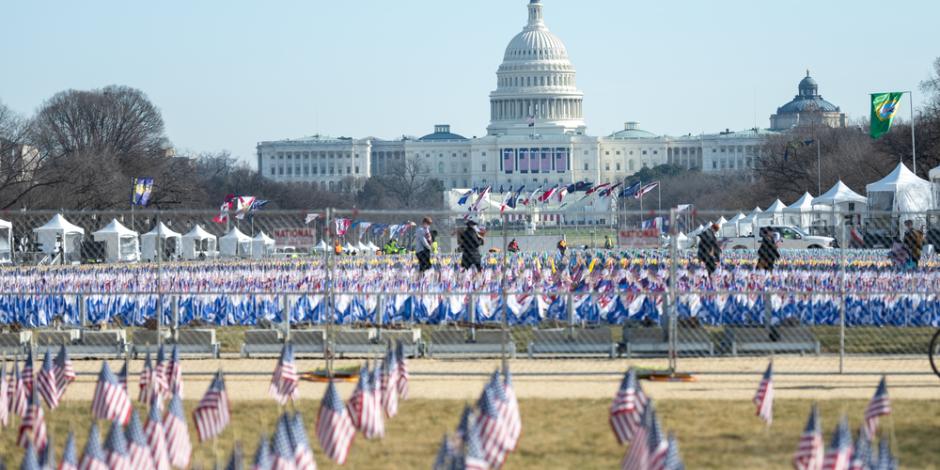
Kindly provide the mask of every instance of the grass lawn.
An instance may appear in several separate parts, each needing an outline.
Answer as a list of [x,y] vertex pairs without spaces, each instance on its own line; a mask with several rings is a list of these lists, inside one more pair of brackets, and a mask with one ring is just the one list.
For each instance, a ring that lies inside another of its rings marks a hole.
[[[808,413],[810,402],[797,400],[777,400],[774,427],[768,432],[755,416],[753,406],[746,401],[658,401],[657,406],[664,428],[677,434],[687,468],[746,468],[787,469]],[[518,449],[510,455],[505,468],[552,468],[605,469],[617,467],[627,448],[616,445],[607,422],[608,400],[532,400],[521,401],[523,432]],[[455,429],[464,402],[449,400],[413,400],[402,403],[399,416],[387,423],[387,438],[373,442],[356,438],[346,468],[391,469],[430,468],[442,435]],[[940,401],[896,401],[893,405],[894,415],[882,421],[882,429],[894,431],[897,452],[902,468],[939,469],[940,442],[936,438],[940,425]],[[227,455],[234,441],[241,441],[249,459],[253,454],[261,432],[270,432],[279,410],[272,402],[239,402],[233,406],[233,424],[224,433],[218,446],[220,454]],[[59,458],[69,429],[75,429],[80,454],[87,436],[89,408],[88,402],[69,402],[46,416]],[[858,428],[866,401],[823,401],[820,406],[826,443],[841,413],[848,413],[853,430]],[[9,468],[18,468],[22,451],[15,447],[16,431],[8,427],[0,435],[0,454]],[[315,419],[318,402],[304,401],[301,406],[320,469],[337,468],[322,458],[314,433]],[[195,445],[194,465],[212,469],[213,449],[208,445]],[[196,402],[188,401],[185,407],[189,413]],[[196,436],[191,424],[191,436]]]

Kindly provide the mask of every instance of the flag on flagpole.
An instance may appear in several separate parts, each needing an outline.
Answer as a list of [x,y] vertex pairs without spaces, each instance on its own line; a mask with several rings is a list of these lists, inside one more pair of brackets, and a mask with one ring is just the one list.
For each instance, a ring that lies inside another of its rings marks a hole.
[[900,102],[903,96],[903,92],[891,92],[887,93],[876,93],[871,95],[870,135],[874,139],[878,139],[889,131],[895,117],[900,107]]
[[221,434],[230,422],[230,407],[225,386],[223,373],[218,371],[208,389],[193,412],[193,416],[200,442],[204,442]]
[[825,454],[822,469],[825,470],[848,470],[850,463],[853,450],[853,444],[849,429],[847,417],[843,416],[839,423],[831,440],[830,445]]
[[128,450],[130,468],[135,469],[151,469],[155,468],[149,445],[144,433],[138,411],[135,408],[132,412],[127,430]]
[[10,399],[11,413],[22,418],[26,416],[29,399],[26,391],[26,387],[22,379],[17,358],[15,358],[13,366],[12,389],[12,396]]
[[174,345],[169,363],[167,366],[167,382],[169,393],[178,395],[183,399],[183,386],[181,364],[179,353],[178,346]]
[[630,368],[625,375],[610,407],[609,414],[610,425],[619,444],[623,444],[631,441],[640,425],[640,421],[648,402],[648,398],[643,391],[638,381],[635,369]]
[[154,180],[153,178],[134,178],[134,189],[132,199],[132,205],[143,207],[147,206],[151,198]]
[[310,213],[308,213],[305,218],[305,220],[304,224],[307,225],[319,219],[320,218],[320,214]]
[[406,400],[408,395],[409,387],[409,377],[404,350],[404,345],[402,342],[398,342],[396,346],[395,358],[397,362],[397,374],[396,381],[399,400]]
[[158,350],[153,375],[152,386],[155,394],[165,398],[172,397],[169,388],[169,365],[166,360],[165,351],[165,347],[161,344]]
[[108,460],[101,446],[99,432],[97,423],[93,421],[90,428],[83,454],[79,463],[80,470],[109,470]]
[[167,454],[169,459],[170,464],[178,468],[188,468],[192,452],[192,446],[190,440],[189,433],[185,417],[181,398],[178,394],[174,394],[168,405],[168,411],[163,421],[163,426],[165,434]]
[[644,409],[639,424],[635,432],[628,450],[621,464],[621,470],[650,470],[650,457],[648,437],[649,431],[653,426],[653,422],[656,418],[653,404],[649,403]]
[[41,451],[45,448],[47,441],[47,430],[44,418],[44,413],[36,391],[34,390],[30,397],[30,400],[25,414],[20,425],[18,437],[18,445],[25,448],[31,441],[35,445],[37,450]]
[[635,196],[637,192],[641,187],[641,182],[637,181],[621,190],[618,196],[620,198],[630,198]]
[[763,376],[756,393],[753,401],[757,408],[756,413],[769,427],[772,424],[773,418],[773,411],[774,391],[773,380],[772,361],[768,366]]
[[27,396],[32,395],[34,384],[33,351],[31,346],[27,346],[27,355],[23,367],[21,377]]
[[103,419],[111,421],[119,421],[123,424],[127,422],[129,418],[131,406],[130,401],[125,388],[121,386],[117,379],[111,371],[106,360],[104,361],[100,372],[94,394],[91,408],[93,416],[98,419]]
[[108,465],[111,470],[131,470],[130,463],[125,435],[122,426],[117,421],[113,421],[105,442],[105,449],[107,456]]
[[294,360],[293,350],[290,341],[283,345],[279,360],[272,375],[272,379],[269,388],[269,393],[282,406],[291,400],[296,400],[298,396],[298,384],[299,378]]
[[504,414],[494,394],[495,390],[488,384],[484,389],[477,405],[479,413],[475,425],[467,432],[474,432],[479,435],[484,456],[491,467],[500,468],[505,460],[509,442],[510,430]]
[[44,356],[42,365],[38,375],[36,387],[51,411],[58,407],[60,394],[57,388],[57,381],[54,370],[50,353],[47,348]]
[[344,464],[353,441],[356,430],[348,413],[331,379],[321,402],[317,422],[316,432],[321,448],[326,456],[340,465]]
[[793,458],[793,465],[796,470],[821,470],[824,456],[824,448],[821,430],[821,425],[817,406],[814,404],[811,409],[809,418],[802,434],[800,438],[797,450]]
[[654,182],[646,184],[637,190],[634,196],[635,199],[640,199],[646,194],[654,190],[659,186],[659,182]]
[[397,360],[395,357],[395,351],[390,342],[389,343],[381,368],[382,373],[380,385],[382,396],[381,403],[387,417],[391,418],[397,415],[398,407],[398,392],[397,388],[398,376],[398,371]]
[[155,373],[149,352],[148,351],[145,357],[144,364],[139,376],[139,392],[138,401],[145,404],[150,403],[154,395],[154,387],[156,382],[154,376]]
[[155,470],[170,470],[171,466],[167,445],[166,436],[166,432],[163,426],[163,419],[160,408],[160,396],[155,394],[152,398],[150,412],[147,423],[145,427],[145,431],[147,438],[147,444],[154,463]]
[[65,345],[61,345],[53,364],[56,378],[56,386],[60,398],[64,395],[65,391],[70,384],[75,381],[77,376],[69,357]]
[[509,442],[511,443],[510,450],[514,450],[518,443],[522,430],[521,414],[519,408],[517,397],[514,391],[511,375],[508,363],[503,370],[503,381],[502,385],[508,408],[508,416],[510,433]]
[[884,375],[881,379],[874,395],[870,401],[865,411],[864,418],[864,424],[863,428],[869,439],[873,439],[877,428],[879,417],[887,415],[891,413],[891,406],[887,391],[886,378]]

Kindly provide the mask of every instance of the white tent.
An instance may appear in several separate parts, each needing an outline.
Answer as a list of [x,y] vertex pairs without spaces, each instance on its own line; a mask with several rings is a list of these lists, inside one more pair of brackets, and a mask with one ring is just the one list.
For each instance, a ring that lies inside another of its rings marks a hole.
[[217,237],[203,229],[200,225],[196,224],[189,232],[182,236],[181,241],[182,250],[181,255],[183,259],[191,260],[205,258],[211,258],[217,256]]
[[792,225],[808,230],[816,221],[821,220],[824,214],[831,211],[830,207],[825,205],[814,205],[814,198],[809,192],[805,192],[799,199],[789,206],[783,209],[785,224]]
[[763,213],[761,207],[757,207],[749,213],[746,217],[738,221],[737,226],[738,236],[741,237],[752,235],[754,232],[756,227],[760,225],[761,217]]
[[760,221],[759,225],[763,226],[766,225],[780,225],[784,223],[784,211],[787,207],[780,199],[776,199],[758,218]]
[[380,248],[370,241],[371,242],[368,242],[367,246],[369,250],[370,254],[374,254],[380,250]]
[[159,253],[161,261],[171,260],[179,258],[180,254],[181,238],[181,234],[170,229],[162,222],[158,222],[151,231],[141,236],[141,245],[142,259],[150,261],[156,260]]
[[369,254],[373,253],[369,246],[360,241],[358,244],[357,250],[361,253],[365,254]]
[[328,250],[329,248],[325,240],[321,240],[314,248],[315,251],[319,251],[324,252]]
[[253,239],[241,232],[237,227],[233,227],[231,231],[218,240],[220,255],[230,257],[250,257]]
[[97,231],[92,233],[94,240],[105,244],[105,260],[110,263],[113,262],[135,262],[140,260],[140,250],[138,237],[138,233],[126,227],[114,218],[109,224]]
[[358,251],[358,247],[354,246],[347,242],[347,243],[343,248],[343,253],[346,254],[356,254]]
[[252,239],[252,257],[260,259],[261,258],[267,257],[273,254],[275,250],[275,241],[261,231]]
[[[845,226],[856,226],[861,224],[861,214],[867,205],[867,199],[852,190],[840,180],[827,192],[813,200],[813,207],[818,210],[821,205],[830,210],[830,215],[820,214],[824,224],[834,230],[833,234],[839,238],[846,238],[841,229]],[[835,220],[832,219],[835,213]]]
[[60,246],[64,257],[63,261],[76,261],[80,260],[81,250],[81,245],[84,238],[84,229],[74,225],[67,220],[60,214],[57,214],[44,225],[33,230],[36,234],[41,251],[48,254],[55,254]]
[[12,223],[11,222],[0,219],[0,264],[12,263],[13,247]]
[[[906,220],[915,220],[915,226],[922,226],[926,221],[926,212],[933,209],[935,205],[933,188],[931,183],[918,177],[904,165],[900,163],[888,176],[866,186],[870,219],[879,219],[883,222],[890,222],[893,217]],[[903,233],[903,223],[897,223],[899,233]]]
[[[719,236],[724,237],[734,237],[738,236],[739,230],[739,225],[746,217],[743,213],[739,213],[727,221],[724,225],[720,227]],[[697,230],[694,232],[701,232],[701,230]],[[705,229],[700,226],[700,228]]]

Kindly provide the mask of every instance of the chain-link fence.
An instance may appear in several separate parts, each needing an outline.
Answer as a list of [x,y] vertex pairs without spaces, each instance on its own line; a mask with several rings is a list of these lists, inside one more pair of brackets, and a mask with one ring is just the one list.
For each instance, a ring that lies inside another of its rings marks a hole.
[[0,260],[10,265],[0,270],[0,347],[7,354],[66,345],[74,356],[138,356],[155,353],[161,344],[176,345],[183,356],[274,356],[290,340],[297,355],[327,359],[378,357],[389,341],[404,343],[408,356],[454,364],[439,373],[479,373],[476,358],[503,358],[523,374],[619,374],[629,364],[670,371],[733,373],[758,371],[768,355],[774,357],[777,373],[928,373],[927,344],[940,322],[938,259],[933,249],[940,241],[935,214],[860,211],[839,206],[778,206],[745,214],[694,210],[576,212],[527,208],[469,214],[465,212],[263,211],[241,215],[203,211],[73,212],[9,212],[0,217]]

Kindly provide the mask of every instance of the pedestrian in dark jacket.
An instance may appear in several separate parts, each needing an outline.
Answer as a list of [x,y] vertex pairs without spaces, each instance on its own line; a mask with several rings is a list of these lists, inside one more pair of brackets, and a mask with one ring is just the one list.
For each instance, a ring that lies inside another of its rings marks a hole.
[[469,269],[475,266],[477,270],[483,270],[482,265],[480,249],[484,243],[483,239],[477,231],[477,224],[473,221],[469,221],[466,228],[460,233],[459,242],[460,248],[462,252],[461,266],[465,269]]
[[757,268],[768,271],[772,271],[776,262],[780,257],[773,231],[765,227],[760,230],[761,236],[761,240],[758,252]]
[[923,232],[913,227],[913,220],[906,220],[905,223],[906,231],[903,238],[903,245],[909,257],[906,267],[915,268],[918,266],[922,253],[924,238]]
[[697,256],[699,260],[705,267],[708,272],[709,276],[715,271],[720,263],[721,249],[716,234],[719,228],[717,224],[713,224],[710,228],[703,231],[699,236],[698,249]]

